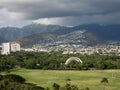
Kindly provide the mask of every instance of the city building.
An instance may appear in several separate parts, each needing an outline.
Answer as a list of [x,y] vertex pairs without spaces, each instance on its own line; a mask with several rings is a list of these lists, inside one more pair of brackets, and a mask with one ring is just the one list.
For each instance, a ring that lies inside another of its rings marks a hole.
[[0,54],[5,55],[11,54],[9,53],[11,52],[16,52],[21,50],[20,45],[19,43],[15,42],[10,42],[12,43],[8,42],[6,43],[2,43],[2,45],[0,47],[0,51],[1,53]]
[[1,44],[0,47],[0,53],[1,55],[2,46]]
[[11,52],[15,52],[20,51],[20,44],[16,42],[11,42],[13,43],[10,43],[11,48]]
[[2,55],[6,55],[10,54],[10,43],[9,42],[7,43],[2,43],[2,48],[1,53]]

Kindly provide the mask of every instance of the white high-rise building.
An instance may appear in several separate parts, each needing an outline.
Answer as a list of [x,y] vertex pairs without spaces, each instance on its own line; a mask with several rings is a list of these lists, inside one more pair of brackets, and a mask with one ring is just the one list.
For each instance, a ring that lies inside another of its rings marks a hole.
[[16,42],[12,42],[11,45],[11,52],[21,51],[20,50],[20,44]]
[[9,42],[7,43],[2,43],[2,48],[1,53],[2,55],[6,55],[10,54],[10,43]]
[[9,52],[13,52],[20,51],[21,47],[20,49],[20,44],[16,42],[10,42],[12,43],[7,42],[9,43],[2,43],[1,47],[0,45],[0,50],[2,55],[7,55],[11,53]]
[[0,44],[0,53],[1,55],[2,46]]

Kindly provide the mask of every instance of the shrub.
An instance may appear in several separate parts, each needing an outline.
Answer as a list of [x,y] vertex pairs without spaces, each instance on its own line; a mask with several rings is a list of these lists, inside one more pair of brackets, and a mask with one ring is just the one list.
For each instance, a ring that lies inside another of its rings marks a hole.
[[4,78],[12,80],[16,82],[23,83],[25,82],[25,79],[22,77],[18,75],[12,74],[8,74],[10,75],[6,75]]

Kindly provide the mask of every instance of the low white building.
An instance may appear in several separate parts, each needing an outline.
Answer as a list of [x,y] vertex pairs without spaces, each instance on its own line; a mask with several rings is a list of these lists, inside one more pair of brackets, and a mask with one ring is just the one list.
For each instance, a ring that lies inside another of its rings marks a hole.
[[2,48],[1,53],[2,55],[6,55],[10,54],[10,43],[9,42],[7,43],[2,43]]

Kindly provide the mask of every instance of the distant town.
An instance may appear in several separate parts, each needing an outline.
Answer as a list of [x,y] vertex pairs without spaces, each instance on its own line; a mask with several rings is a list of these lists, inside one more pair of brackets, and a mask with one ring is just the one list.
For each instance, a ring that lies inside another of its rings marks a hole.
[[62,44],[54,46],[55,45],[51,46],[53,45],[43,45],[37,44],[35,45],[31,48],[25,49],[25,51],[29,51],[42,52],[52,52],[53,51],[58,52],[62,52],[64,54],[85,54],[90,55],[96,53],[104,55],[114,55],[112,54],[116,55],[120,55],[120,45],[103,45],[89,46],[80,45],[70,44]]
[[20,43],[16,42],[8,42],[6,43],[2,43],[0,46],[0,54],[3,55],[8,55],[12,52],[26,51],[27,52],[61,52],[63,54],[83,54],[83,55],[85,54],[90,55],[96,53],[103,55],[116,55],[120,56],[120,45],[104,45],[88,46],[81,45],[69,44],[61,44],[57,45],[47,44],[36,44],[32,46],[34,47],[29,48],[25,48],[21,47]]

